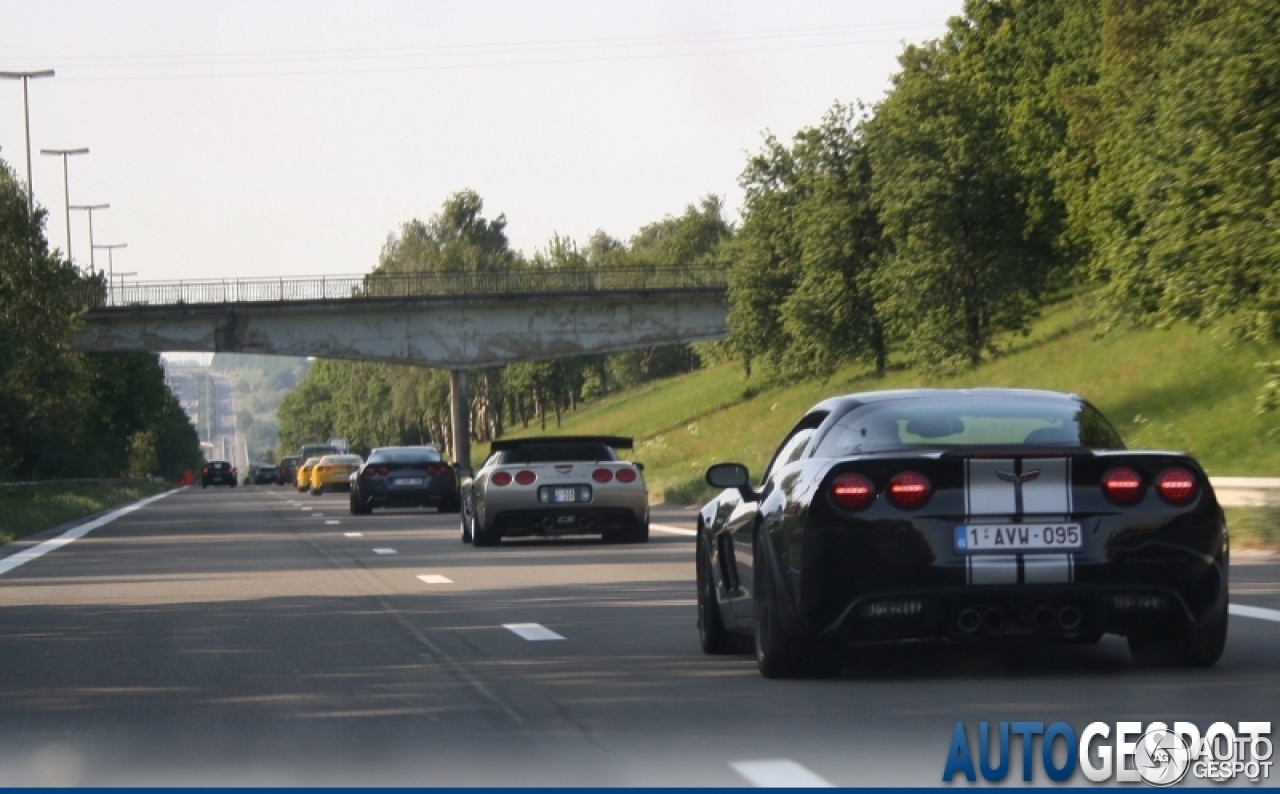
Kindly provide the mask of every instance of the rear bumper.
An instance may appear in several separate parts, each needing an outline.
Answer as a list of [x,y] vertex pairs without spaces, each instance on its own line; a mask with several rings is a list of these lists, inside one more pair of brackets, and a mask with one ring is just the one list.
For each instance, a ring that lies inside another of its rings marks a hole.
[[580,507],[560,506],[536,509],[509,510],[498,513],[492,519],[490,531],[502,537],[543,537],[635,531],[643,526],[644,519],[628,508],[616,507]]

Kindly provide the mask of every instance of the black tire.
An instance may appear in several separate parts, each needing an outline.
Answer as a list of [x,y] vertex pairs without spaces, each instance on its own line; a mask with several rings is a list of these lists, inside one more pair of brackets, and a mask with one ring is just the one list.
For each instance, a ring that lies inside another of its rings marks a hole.
[[621,539],[623,543],[634,544],[643,544],[649,542],[650,532],[649,524],[647,520],[641,525],[625,531],[622,535]]
[[1135,663],[1142,667],[1208,667],[1217,663],[1225,650],[1230,619],[1224,610],[1219,618],[1207,623],[1193,626],[1176,633],[1160,634],[1135,634],[1128,637],[1128,646]]
[[366,502],[353,495],[349,501],[349,512],[353,515],[367,515],[371,514],[372,510],[371,506]]
[[471,526],[472,520],[467,513],[460,511],[460,527],[461,543],[468,544],[472,542],[472,530]]
[[321,496],[324,492],[322,487],[320,488],[314,488],[310,489],[310,494],[316,497]]
[[235,482],[231,482],[233,483],[230,483],[230,487],[233,488],[237,487],[237,485]]
[[831,677],[839,674],[843,666],[837,654],[821,647],[804,645],[787,636],[776,602],[773,579],[768,570],[768,560],[761,552],[761,543],[757,535],[756,548],[753,558],[755,642],[757,666],[763,676],[770,679]]
[[487,531],[483,530],[473,515],[471,527],[472,531],[472,545],[476,547],[494,547],[500,545],[501,541],[500,535],[491,529]]
[[701,648],[707,655],[719,655],[731,653],[735,650],[735,638],[727,632],[714,592],[714,580],[709,558],[705,551],[702,538],[698,537],[695,557],[697,580],[698,611],[697,624]]

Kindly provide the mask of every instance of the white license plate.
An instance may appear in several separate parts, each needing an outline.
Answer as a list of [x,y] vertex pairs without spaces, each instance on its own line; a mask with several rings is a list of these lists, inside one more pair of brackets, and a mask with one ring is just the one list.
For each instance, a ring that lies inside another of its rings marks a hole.
[[1016,552],[1032,550],[1068,550],[1079,549],[1082,544],[1082,532],[1080,524],[1060,523],[1040,524],[962,525],[955,527],[955,547],[957,552]]
[[576,488],[556,488],[553,492],[553,502],[558,503],[569,503],[576,502],[576,498],[577,492]]
[[403,478],[399,479],[393,479],[390,483],[394,486],[416,486],[423,485],[425,481],[423,478]]

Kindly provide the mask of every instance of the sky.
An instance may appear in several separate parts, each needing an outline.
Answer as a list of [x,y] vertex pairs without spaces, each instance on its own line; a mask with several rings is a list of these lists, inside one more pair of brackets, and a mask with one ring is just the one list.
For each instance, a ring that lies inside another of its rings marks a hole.
[[[722,197],[733,220],[742,201],[737,177],[768,131],[783,139],[818,122],[835,101],[875,103],[886,94],[903,45],[938,37],[963,0],[816,0],[704,2],[572,1],[373,2],[0,0],[0,71],[56,70],[56,77],[29,82],[35,200],[49,211],[47,230],[52,246],[67,250],[62,157],[40,155],[40,149],[90,148],[89,154],[67,158],[71,204],[111,204],[92,216],[95,245],[126,244],[112,253],[115,273],[143,281],[361,274],[376,266],[383,244],[405,221],[430,218],[452,192],[472,188],[484,199],[486,217],[505,215],[511,247],[532,255],[558,233],[581,243],[599,229],[620,240],[712,193]],[[22,83],[0,79],[0,156],[25,180]],[[71,251],[78,266],[91,262],[87,214],[71,213]],[[107,268],[107,250],[97,250],[97,267]]]

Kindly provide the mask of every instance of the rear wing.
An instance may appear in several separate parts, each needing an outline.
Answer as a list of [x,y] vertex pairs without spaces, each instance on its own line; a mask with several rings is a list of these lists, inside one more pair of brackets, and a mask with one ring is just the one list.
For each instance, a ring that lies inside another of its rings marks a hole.
[[526,437],[511,439],[502,439],[491,442],[491,451],[496,452],[506,451],[530,445],[544,445],[562,443],[587,443],[602,444],[617,449],[634,449],[632,437],[608,436],[559,436]]

